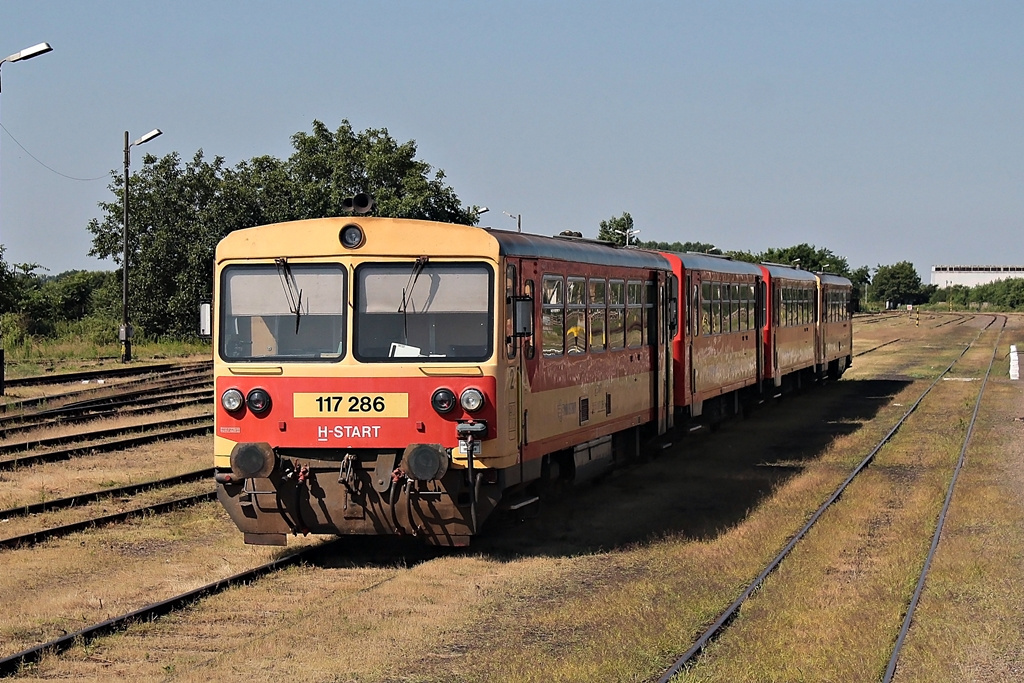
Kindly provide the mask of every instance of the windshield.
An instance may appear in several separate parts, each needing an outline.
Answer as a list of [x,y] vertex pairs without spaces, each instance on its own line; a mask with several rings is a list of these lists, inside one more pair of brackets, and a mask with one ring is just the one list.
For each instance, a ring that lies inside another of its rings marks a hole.
[[226,267],[222,274],[221,302],[220,353],[224,359],[233,361],[302,360],[335,360],[344,356],[346,283],[345,270],[338,264],[315,264],[289,263],[281,259],[279,263]]
[[434,263],[422,256],[414,262],[360,265],[355,272],[355,306],[354,349],[357,359],[369,361],[400,361],[411,357],[431,361],[482,361],[491,357],[493,320],[493,271],[485,264]]

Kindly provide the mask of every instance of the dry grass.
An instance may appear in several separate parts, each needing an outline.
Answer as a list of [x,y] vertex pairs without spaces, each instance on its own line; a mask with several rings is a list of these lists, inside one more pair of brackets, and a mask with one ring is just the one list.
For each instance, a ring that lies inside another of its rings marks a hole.
[[243,547],[215,502],[164,515],[78,534],[32,547],[0,552],[0,591],[5,597],[0,619],[0,652],[8,654],[173,595],[266,561],[272,554],[271,550]]
[[[212,449],[210,436],[142,445],[131,450],[79,456],[66,461],[47,463],[0,472],[0,510],[54,499],[100,489],[121,486],[153,480],[212,466]],[[133,423],[152,421],[154,416],[144,416],[131,420],[113,420],[103,426],[122,426]],[[62,427],[40,433],[40,438],[74,433],[72,427]],[[172,416],[184,417],[199,414],[202,410],[188,409]],[[90,427],[101,428],[100,423],[90,423]]]
[[[990,383],[936,557],[896,673],[896,681],[1003,681],[1024,679],[1024,531],[1024,403],[1020,383],[1000,379]],[[1011,341],[1023,348],[1019,326],[1011,332]],[[1004,378],[1006,361],[1002,358],[996,366]]]
[[[245,667],[245,677],[317,680],[631,680],[668,664],[670,654],[716,613],[779,547],[805,516],[847,472],[853,458],[833,448],[820,466],[814,464],[818,446],[806,450],[800,440],[800,408],[815,408],[832,421],[810,443],[827,445],[834,433],[870,415],[884,403],[838,385],[830,395],[809,394],[707,438],[682,444],[674,453],[580,491],[539,518],[516,528],[502,528],[476,545],[486,556],[446,557],[419,565],[367,593],[357,601],[335,596],[335,586],[374,567],[362,565],[349,570],[323,571],[295,578],[302,588],[275,583],[268,594],[305,592],[313,602],[290,606],[273,636],[260,635],[252,645],[225,636],[223,655],[198,655],[192,634],[246,630],[248,607],[225,615],[223,604],[253,603],[278,613],[259,583],[253,597],[208,601],[191,614],[150,627],[161,631],[159,642],[178,642],[177,648],[147,649],[148,638],[112,639],[79,654],[107,660],[112,671],[128,662],[146,661],[146,677],[169,669],[182,675],[200,665],[219,678],[239,678],[238,661],[258,660],[258,674]],[[779,458],[766,461],[747,447],[755,431]],[[857,442],[879,438],[869,425],[844,437]],[[323,613],[343,615],[327,633],[322,633]],[[70,664],[60,659],[38,671],[51,676]],[[310,643],[301,656],[293,654],[296,642]],[[851,411],[849,400],[870,405]]]
[[[636,681],[654,679],[742,589],[925,387],[913,377],[934,377],[977,332],[977,325],[936,326],[944,317],[922,316],[920,326],[903,316],[857,328],[856,350],[897,338],[905,340],[859,358],[843,382],[786,401],[712,435],[682,442],[661,457],[555,502],[534,520],[493,525],[468,554],[446,554],[404,567],[404,553],[377,539],[351,539],[328,565],[298,568],[200,602],[195,608],[45,661],[25,677],[106,680],[113,678],[394,682],[459,681]],[[926,406],[914,435],[904,431],[767,584],[685,680],[874,680],[881,673],[926,546],[977,382],[947,382],[938,387],[946,403]],[[964,489],[956,535],[968,544],[960,559],[944,566],[924,602],[898,674],[909,680],[990,680],[1019,671],[1022,644],[1021,479],[1021,423],[991,418],[974,439],[991,441],[990,469],[966,470],[979,478]],[[119,585],[127,602],[200,576],[207,580],[249,560],[232,526],[211,506],[133,526],[138,539],[123,531],[81,537],[104,558],[80,570],[55,556],[24,555],[4,569],[22,576],[43,572],[35,588],[56,581],[74,596]],[[83,607],[80,597],[33,612],[25,595],[4,627],[43,630]],[[1006,383],[1007,400],[1020,415],[1020,385]],[[8,596],[20,592],[16,577],[0,582]],[[966,378],[988,359],[971,356]],[[115,578],[105,583],[95,577],[106,570]],[[1016,494],[989,495],[994,487]]]

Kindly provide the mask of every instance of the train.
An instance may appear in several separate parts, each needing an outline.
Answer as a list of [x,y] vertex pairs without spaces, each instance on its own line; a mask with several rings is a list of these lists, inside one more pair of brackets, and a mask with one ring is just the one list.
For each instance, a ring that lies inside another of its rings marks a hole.
[[615,245],[570,234],[551,236],[419,220],[356,215],[271,224],[231,232],[215,248],[213,307],[207,310],[213,341],[215,393],[214,462],[218,498],[248,544],[285,545],[290,534],[413,536],[435,545],[465,546],[497,510],[520,511],[553,490],[599,477],[669,432],[714,424],[759,402],[821,378],[839,378],[852,362],[851,282],[844,277],[777,264],[754,264],[706,254],[662,252]]

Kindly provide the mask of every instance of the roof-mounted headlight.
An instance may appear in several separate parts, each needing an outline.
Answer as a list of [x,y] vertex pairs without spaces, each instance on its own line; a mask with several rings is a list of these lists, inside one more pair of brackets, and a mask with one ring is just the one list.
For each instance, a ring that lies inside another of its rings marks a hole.
[[361,227],[355,224],[350,224],[343,227],[339,234],[339,240],[343,247],[347,249],[355,249],[361,247],[365,241],[365,236]]

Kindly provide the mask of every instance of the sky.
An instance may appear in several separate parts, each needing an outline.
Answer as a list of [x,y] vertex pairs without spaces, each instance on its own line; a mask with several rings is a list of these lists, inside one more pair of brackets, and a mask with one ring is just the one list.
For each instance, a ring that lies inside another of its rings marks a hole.
[[852,2],[608,1],[260,1],[0,0],[0,58],[45,40],[53,52],[0,67],[0,239],[8,264],[37,263],[52,275],[71,269],[112,270],[116,263],[90,257],[89,219],[103,217],[98,202],[115,200],[108,183],[122,183],[124,131],[134,140],[156,127],[164,135],[132,150],[132,171],[141,169],[143,154],[222,157],[230,166],[259,155],[291,156],[291,136],[321,121],[333,130],[346,118],[356,130],[385,127],[398,142],[415,140],[420,159],[441,170],[464,204],[489,207],[481,224],[513,230],[520,214],[524,232],[552,234],[571,229],[595,238],[601,221],[630,212],[643,240],[706,242],[725,250],[759,251],[808,243],[846,258],[851,268],[911,261],[927,284],[934,264],[1022,265],[1024,255],[1024,2],[864,1]]

